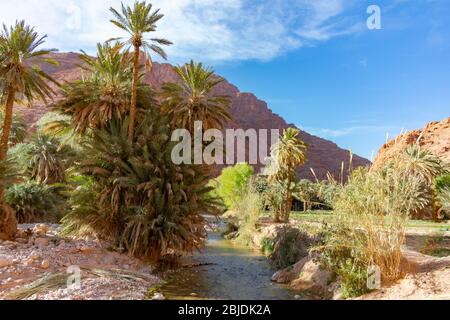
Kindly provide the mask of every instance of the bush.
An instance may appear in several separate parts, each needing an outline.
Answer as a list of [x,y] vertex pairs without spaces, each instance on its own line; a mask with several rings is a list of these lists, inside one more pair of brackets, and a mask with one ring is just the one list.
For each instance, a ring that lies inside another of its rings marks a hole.
[[273,267],[277,269],[283,269],[293,265],[303,258],[308,256],[310,248],[315,241],[307,233],[295,228],[286,226],[278,234],[276,238],[272,240],[272,244],[266,240],[265,245],[272,249],[269,258]]
[[241,201],[237,204],[235,209],[237,217],[239,221],[239,235],[238,240],[247,243],[251,243],[252,240],[257,228],[257,224],[262,212],[263,208],[263,202],[261,196],[251,188],[249,187],[247,191],[245,192]]
[[221,174],[216,180],[218,185],[216,190],[218,195],[223,199],[224,203],[228,209],[234,210],[239,202],[241,201],[250,180],[254,173],[253,167],[245,163],[241,164],[238,164],[232,167],[227,168],[223,169]]
[[60,186],[61,185],[50,186],[38,184],[34,182],[27,182],[27,183],[12,185],[7,191],[5,197],[6,203],[14,209],[19,223],[48,222],[59,222],[59,219],[64,215],[65,207],[64,209],[65,200],[62,194],[64,187]]

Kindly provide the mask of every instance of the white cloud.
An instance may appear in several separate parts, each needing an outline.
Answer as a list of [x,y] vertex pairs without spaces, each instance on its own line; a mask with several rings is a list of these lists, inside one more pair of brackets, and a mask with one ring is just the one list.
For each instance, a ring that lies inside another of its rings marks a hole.
[[386,134],[390,136],[394,135],[395,136],[399,134],[405,130],[396,126],[379,126],[373,125],[371,126],[353,126],[335,129],[321,128],[313,128],[309,127],[304,129],[314,135],[327,139],[335,138],[353,135],[360,134],[370,134],[377,133],[385,136]]
[[[359,32],[361,23],[352,19],[346,13],[354,4],[353,0],[270,0],[263,1],[235,0],[156,0],[152,2],[165,14],[158,31],[158,36],[167,38],[176,43],[167,50],[172,61],[184,61],[190,58],[212,61],[229,61],[255,59],[262,60],[270,60],[285,52],[339,36]],[[63,50],[77,51],[82,48],[91,52],[96,42],[103,41],[121,34],[109,21],[111,16],[108,10],[109,6],[120,7],[120,0],[79,0],[75,1],[45,0],[32,0],[10,1],[1,0],[0,5],[0,20],[10,25],[16,19],[25,19],[28,23],[36,26],[39,32],[49,34],[48,45]],[[125,0],[126,5],[133,0]]]

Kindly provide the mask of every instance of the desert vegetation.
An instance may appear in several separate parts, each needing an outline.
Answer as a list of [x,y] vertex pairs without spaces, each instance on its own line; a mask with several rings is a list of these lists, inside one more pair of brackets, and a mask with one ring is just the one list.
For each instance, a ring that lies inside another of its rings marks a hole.
[[[62,222],[64,234],[80,236],[93,236],[110,241],[115,248],[156,264],[167,255],[182,255],[202,247],[206,238],[205,221],[201,214],[217,212],[219,201],[212,195],[209,183],[211,168],[204,166],[174,165],[170,158],[173,145],[170,139],[172,131],[181,126],[193,131],[192,120],[201,120],[213,127],[222,128],[224,122],[230,120],[228,97],[216,95],[213,90],[221,81],[211,69],[193,61],[176,69],[180,82],[165,84],[161,92],[144,83],[142,76],[152,68],[152,53],[167,58],[162,47],[172,44],[169,40],[154,37],[158,23],[164,16],[149,3],[139,0],[131,7],[122,6],[121,11],[111,8],[112,24],[128,33],[130,37],[123,39],[112,39],[98,45],[96,58],[81,51],[80,58],[84,76],[80,80],[59,84],[39,67],[38,63],[58,63],[47,57],[52,51],[42,49],[46,38],[21,21],[10,28],[5,28],[0,37],[0,57],[1,95],[4,108],[1,114],[2,126],[1,154],[2,172],[0,189],[1,213],[0,233],[2,240],[13,239],[17,224],[37,221]],[[30,130],[12,108],[25,99],[30,103],[37,100],[50,101],[56,90],[61,90],[64,98],[52,103],[52,111],[39,121],[34,130]]]

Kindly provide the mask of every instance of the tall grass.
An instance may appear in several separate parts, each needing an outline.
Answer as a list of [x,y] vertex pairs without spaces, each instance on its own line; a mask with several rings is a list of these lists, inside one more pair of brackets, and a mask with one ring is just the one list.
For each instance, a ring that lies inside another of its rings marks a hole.
[[423,187],[423,182],[420,178],[413,175],[409,175],[398,169],[397,163],[393,162],[381,170],[370,172],[366,169],[358,169],[352,173],[347,184],[336,198],[334,205],[336,214],[332,227],[324,228],[324,242],[314,250],[322,252],[322,261],[342,278],[344,291],[350,296],[366,292],[365,282],[367,269],[371,266],[379,267],[383,282],[390,282],[398,279],[402,276],[400,267],[402,255],[401,249],[405,239],[405,230],[410,213],[424,208],[429,202],[429,194]]

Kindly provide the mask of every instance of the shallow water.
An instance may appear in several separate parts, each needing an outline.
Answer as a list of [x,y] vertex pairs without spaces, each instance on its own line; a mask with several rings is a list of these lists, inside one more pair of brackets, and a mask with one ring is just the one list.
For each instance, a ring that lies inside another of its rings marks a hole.
[[267,259],[259,252],[224,239],[218,233],[211,233],[205,249],[201,252],[196,254],[184,263],[189,264],[209,264],[203,266],[177,270],[166,278],[167,282],[160,290],[167,299],[212,299],[235,300],[286,300],[293,299],[297,293],[291,291],[285,286],[272,283],[271,277],[275,271],[271,270]]

